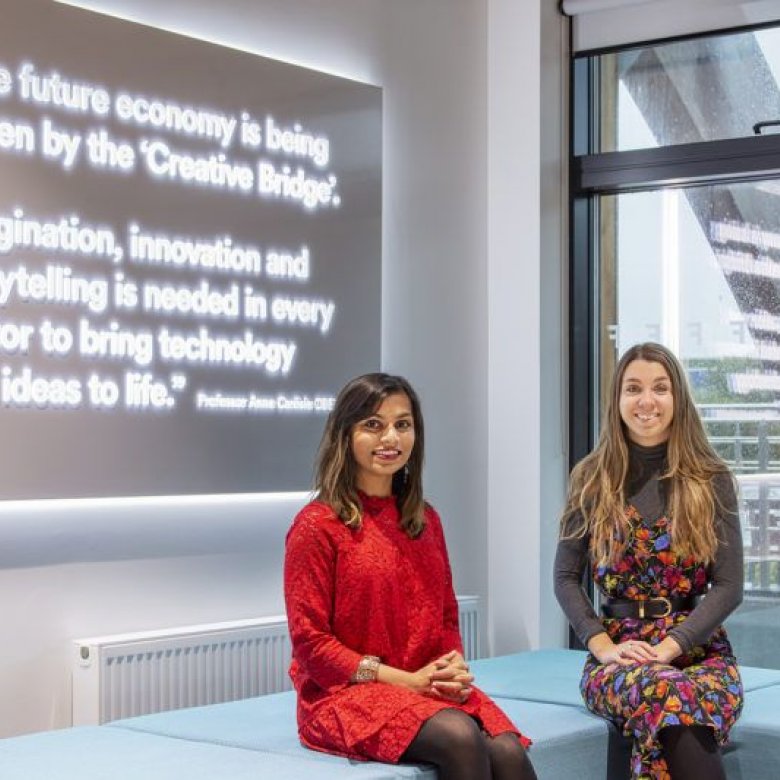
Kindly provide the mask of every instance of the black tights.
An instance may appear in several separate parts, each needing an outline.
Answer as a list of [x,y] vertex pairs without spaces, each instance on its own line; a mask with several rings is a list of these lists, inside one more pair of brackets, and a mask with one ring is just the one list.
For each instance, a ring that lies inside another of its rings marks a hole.
[[659,736],[672,780],[726,780],[721,755],[712,730],[704,726],[671,726],[661,729]]
[[424,762],[436,765],[439,780],[536,780],[536,774],[523,747],[515,735],[507,733],[492,738],[483,733],[475,720],[459,710],[453,708],[442,710],[426,721],[401,758],[405,762]]

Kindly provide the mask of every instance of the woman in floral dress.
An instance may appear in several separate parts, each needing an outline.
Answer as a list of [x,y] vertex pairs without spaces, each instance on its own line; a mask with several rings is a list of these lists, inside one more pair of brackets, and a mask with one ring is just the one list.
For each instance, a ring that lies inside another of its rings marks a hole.
[[[742,543],[733,476],[709,445],[680,364],[666,348],[649,342],[627,350],[616,368],[598,446],[573,469],[555,565],[556,594],[576,633],[589,651],[580,687],[588,709],[612,721],[633,739],[631,774],[637,780],[726,780],[719,749],[742,709],[743,693],[736,660],[722,623],[742,600]],[[597,617],[580,583],[587,562],[601,594],[601,618]]]
[[475,687],[463,654],[458,622],[458,612],[440,518],[422,494],[423,421],[417,396],[406,380],[384,374],[369,374],[352,380],[339,394],[323,435],[316,475],[317,499],[301,509],[288,533],[285,562],[285,596],[293,653],[290,673],[298,695],[298,720],[300,740],[310,748],[354,758],[391,762],[424,762],[436,765],[440,780],[536,780],[525,749],[530,743],[489,697]]

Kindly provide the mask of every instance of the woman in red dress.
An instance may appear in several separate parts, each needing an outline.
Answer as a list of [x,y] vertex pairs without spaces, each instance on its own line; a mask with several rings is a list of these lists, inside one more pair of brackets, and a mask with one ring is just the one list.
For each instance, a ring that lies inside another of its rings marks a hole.
[[301,741],[309,748],[354,758],[391,762],[424,762],[436,765],[441,780],[535,780],[535,774],[525,750],[530,743],[495,704],[476,687],[463,656],[456,599],[440,519],[422,495],[423,424],[418,397],[405,379],[384,374],[370,374],[353,379],[340,393],[326,425],[318,458],[315,500],[300,510],[287,536],[284,584],[293,655],[290,674],[298,694],[298,722]]

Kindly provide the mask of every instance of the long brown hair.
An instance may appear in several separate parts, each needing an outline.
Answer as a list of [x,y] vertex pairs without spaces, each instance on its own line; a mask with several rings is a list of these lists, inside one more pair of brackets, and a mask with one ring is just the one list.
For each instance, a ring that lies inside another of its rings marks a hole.
[[393,475],[393,492],[399,509],[401,527],[414,539],[422,530],[425,523],[422,484],[422,471],[424,455],[424,427],[419,399],[408,381],[402,377],[379,373],[371,373],[354,378],[340,391],[326,424],[318,454],[315,475],[315,487],[317,498],[330,506],[347,526],[354,528],[360,527],[362,510],[356,484],[356,463],[352,452],[351,439],[354,426],[374,414],[388,396],[401,393],[407,395],[411,407],[415,437],[414,447],[405,468]]
[[[717,495],[713,487],[713,477],[718,474],[729,474],[727,467],[708,442],[702,423],[693,401],[683,369],[672,353],[662,345],[649,342],[635,345],[624,353],[615,369],[598,443],[592,452],[577,464],[571,473],[567,502],[562,518],[562,533],[565,537],[589,535],[591,554],[597,565],[608,565],[617,561],[624,552],[628,537],[625,488],[629,466],[629,453],[625,426],[621,418],[619,406],[623,377],[627,366],[635,359],[662,365],[672,383],[673,413],[667,447],[667,468],[661,479],[668,480],[667,513],[671,521],[673,550],[683,557],[693,556],[697,561],[707,564],[713,560],[718,541],[714,523]],[[585,522],[574,528],[571,522],[579,512]]]

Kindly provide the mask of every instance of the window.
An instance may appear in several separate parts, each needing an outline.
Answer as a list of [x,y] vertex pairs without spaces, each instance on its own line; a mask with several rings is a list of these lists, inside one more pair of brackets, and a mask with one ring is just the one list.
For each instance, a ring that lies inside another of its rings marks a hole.
[[732,468],[740,484],[740,509],[745,547],[745,602],[727,625],[741,662],[755,666],[780,667],[776,648],[780,640],[780,142],[778,135],[753,135],[753,124],[780,119],[780,28],[674,42],[578,58],[574,64],[574,184],[571,283],[572,332],[571,449],[574,462],[592,446],[597,431],[600,402],[619,354],[636,341],[658,340],[673,350],[683,363],[712,445]]
[[780,119],[780,28],[676,41],[607,53],[590,59],[599,74],[599,132],[594,150],[609,152],[752,136],[754,124]]

